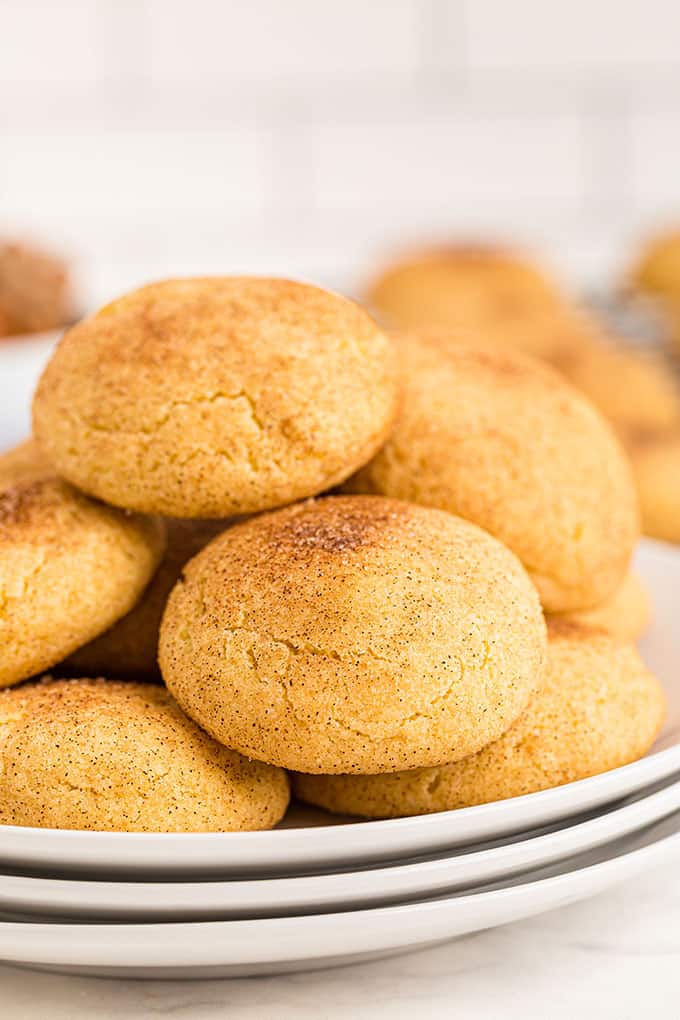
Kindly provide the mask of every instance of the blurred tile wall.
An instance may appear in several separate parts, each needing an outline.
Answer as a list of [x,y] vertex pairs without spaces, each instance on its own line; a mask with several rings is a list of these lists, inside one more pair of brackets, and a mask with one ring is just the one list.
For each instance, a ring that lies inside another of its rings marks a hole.
[[618,267],[638,232],[680,218],[680,4],[675,0],[572,0],[571,4],[532,0],[189,0],[0,0],[0,233],[20,230],[65,246],[77,256],[89,303],[150,277],[185,272],[253,271],[299,274],[350,289],[381,253],[416,239],[462,233],[510,237],[548,253],[567,276],[597,282]]

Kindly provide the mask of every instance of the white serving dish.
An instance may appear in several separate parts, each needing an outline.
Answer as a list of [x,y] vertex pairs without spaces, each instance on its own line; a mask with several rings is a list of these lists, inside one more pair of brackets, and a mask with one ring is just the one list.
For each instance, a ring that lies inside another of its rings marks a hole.
[[591,896],[656,865],[669,854],[680,854],[680,813],[675,814],[641,832],[537,872],[528,879],[518,878],[466,893],[378,909],[256,920],[157,924],[66,924],[0,921],[0,961],[79,974],[157,978],[190,978],[229,977],[306,970],[359,962],[425,946],[476,931],[515,921]]
[[23,915],[38,915],[96,921],[230,920],[363,909],[430,896],[448,894],[466,887],[503,879],[609,843],[680,810],[680,777],[651,792],[629,798],[627,803],[582,822],[527,839],[446,856],[429,857],[406,865],[318,875],[267,879],[189,882],[97,882],[11,875],[0,875],[0,911]]
[[388,820],[318,825],[311,834],[308,827],[282,828],[269,832],[214,834],[137,834],[84,832],[0,826],[0,868],[66,874],[75,872],[110,877],[154,875],[166,878],[219,876],[268,877],[317,871],[346,870],[447,851],[547,826],[619,800],[680,771],[680,630],[677,626],[677,600],[680,589],[680,549],[657,542],[642,542],[636,566],[650,589],[655,607],[655,621],[643,644],[643,653],[664,683],[669,703],[668,719],[652,751],[640,761],[572,784],[504,801],[425,816]]

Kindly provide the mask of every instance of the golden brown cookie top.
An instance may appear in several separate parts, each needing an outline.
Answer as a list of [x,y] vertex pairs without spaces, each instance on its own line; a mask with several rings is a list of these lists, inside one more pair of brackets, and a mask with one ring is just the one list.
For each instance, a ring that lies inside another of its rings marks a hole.
[[71,545],[78,545],[88,532],[84,525],[95,528],[99,522],[103,535],[113,526],[118,526],[122,533],[137,534],[147,542],[158,557],[165,546],[165,526],[159,519],[120,511],[91,499],[58,477],[32,438],[0,456],[0,544],[8,547],[54,545],[62,552]]
[[546,635],[536,592],[516,558],[502,545],[471,524],[443,512],[378,497],[336,496],[297,505],[233,526],[188,563],[168,602],[161,628],[159,659],[164,680],[188,714],[220,740],[254,757],[287,767],[304,762],[308,771],[387,771],[439,759],[442,753],[463,754],[493,738],[521,711],[540,679]]
[[92,530],[100,527],[103,537],[113,527],[118,527],[122,533],[137,534],[159,555],[165,544],[165,532],[162,522],[156,518],[124,513],[92,500],[55,476],[41,479],[20,481],[0,491],[0,546],[16,549],[20,542],[22,546],[47,547],[57,542],[62,553],[69,547],[81,547],[84,538],[90,539]]
[[91,499],[55,476],[40,458],[24,457],[26,450],[20,448],[20,458],[11,453],[0,461],[0,687],[14,684],[56,665],[64,657],[102,632],[132,608],[153,575],[165,548],[165,530],[162,520],[125,512]]
[[361,555],[361,551],[383,546],[390,542],[399,542],[414,516],[413,508],[399,501],[371,497],[359,498],[336,496],[321,500],[311,500],[288,508],[275,516],[265,516],[258,519],[257,526],[258,541],[262,543],[265,560],[272,565],[272,571],[299,561],[306,569],[312,560],[323,559],[329,561],[345,560],[350,562],[353,555]]
[[244,277],[168,280],[142,288],[109,305],[68,332],[42,376],[34,403],[36,433],[42,446],[64,476],[87,491],[117,505],[174,516],[221,517],[270,507],[310,495],[339,482],[381,445],[395,413],[397,396],[396,362],[391,344],[361,307],[333,293],[289,280]]
[[0,693],[0,720],[5,720],[4,739],[0,740],[0,817],[5,824],[118,831],[221,831],[272,827],[282,815],[288,802],[288,784],[283,772],[245,759],[215,742],[184,716],[164,687],[137,683],[117,683],[106,680],[48,680]]
[[491,318],[501,314],[509,318],[523,314],[527,308],[552,309],[561,304],[562,298],[554,283],[526,258],[500,246],[477,243],[462,243],[433,247],[405,256],[383,272],[367,289],[367,304],[381,314],[389,325],[405,328],[429,324],[449,327],[481,316]]

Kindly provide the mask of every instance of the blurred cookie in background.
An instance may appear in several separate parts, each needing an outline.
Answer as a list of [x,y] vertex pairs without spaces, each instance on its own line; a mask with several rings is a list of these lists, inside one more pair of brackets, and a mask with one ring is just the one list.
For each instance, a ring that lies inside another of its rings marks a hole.
[[549,275],[525,257],[503,247],[478,243],[462,243],[424,249],[391,265],[369,285],[364,296],[366,304],[387,326],[400,329],[438,328],[448,330],[464,329],[468,338],[476,333],[485,344],[514,347],[540,357],[552,359],[579,342],[582,333],[590,331],[589,320],[571,302]]
[[680,427],[680,387],[673,370],[658,350],[635,348],[603,335],[582,346],[559,365],[560,369],[577,388],[581,390],[610,421],[625,439],[631,432]]
[[644,246],[628,275],[628,285],[631,289],[641,291],[648,294],[666,296],[671,295],[680,298],[680,227],[656,236],[648,241]]
[[520,315],[528,308],[553,308],[561,302],[561,295],[550,279],[523,258],[499,246],[470,242],[422,249],[397,261],[377,277],[366,290],[367,303],[393,325],[406,327],[425,324],[449,326],[479,314]]
[[583,392],[613,425],[631,461],[640,503],[643,534],[671,542],[680,542],[680,383],[672,361],[658,344],[635,347],[612,338],[596,340],[589,346],[574,352],[559,366],[570,382]]
[[680,543],[680,427],[673,430],[663,430],[633,434],[628,438],[627,447],[630,456],[637,485],[641,509],[644,534],[670,542]]
[[0,239],[0,337],[41,332],[65,326],[75,318],[75,303],[70,275],[66,262],[59,257],[31,245],[15,241]]
[[666,338],[676,350],[680,350],[680,227],[658,235],[647,241],[627,275],[624,290],[658,300],[663,315]]

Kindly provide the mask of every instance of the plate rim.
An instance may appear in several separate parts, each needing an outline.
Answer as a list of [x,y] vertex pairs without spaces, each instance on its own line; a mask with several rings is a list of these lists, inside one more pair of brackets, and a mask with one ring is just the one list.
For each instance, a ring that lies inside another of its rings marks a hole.
[[[307,899],[300,909],[311,910],[310,902],[318,888],[318,904],[324,905],[323,889],[330,881],[337,886],[334,899],[327,901],[328,910],[312,910],[316,913],[337,911],[343,891],[339,886],[360,881],[365,870],[369,883],[381,880],[405,881],[419,874],[433,881],[457,859],[473,860],[477,867],[496,867],[498,871],[473,878],[446,876],[451,880],[431,895],[445,896],[457,889],[499,881],[522,872],[559,864],[579,855],[633,835],[674,815],[680,820],[680,774],[653,794],[644,794],[627,803],[575,824],[520,841],[471,851],[463,855],[441,853],[424,859],[365,869],[336,871],[329,875],[282,875],[269,878],[205,879],[201,881],[130,881],[70,878],[36,875],[0,875],[4,888],[24,896],[41,896],[49,886],[66,899],[70,896],[74,902],[93,892],[99,895],[100,903],[82,916],[96,919],[96,910],[107,910],[116,896],[146,893],[187,896],[187,902],[167,909],[180,911],[189,907],[188,899],[202,887],[212,893],[217,886],[221,895],[244,891],[255,901],[259,895],[270,902],[284,895],[286,909],[296,909],[295,895]],[[3,913],[23,913],[29,906],[34,914],[68,918],[79,915],[58,914],[57,904],[50,904],[47,913],[29,901],[26,907],[6,905],[0,907]],[[427,890],[395,888],[392,883],[384,898],[393,896],[426,898]],[[139,910],[151,911],[147,916],[160,921],[164,915],[154,913],[154,902],[144,902]],[[380,903],[359,902],[340,911],[376,908]],[[254,903],[250,906],[237,904],[237,909],[258,910],[265,904]],[[123,915],[132,908],[125,906],[118,913],[106,914],[101,920]],[[363,889],[360,895],[369,901],[368,890]],[[102,898],[107,891],[110,896],[108,903]],[[544,848],[546,852],[541,858],[539,851]],[[503,860],[512,857],[509,865]]]
[[[256,948],[268,940],[276,945],[276,952],[267,956],[267,963],[286,962],[296,952],[295,937],[300,938],[299,927],[312,928],[313,939],[305,932],[310,941],[302,962],[321,958],[338,950],[337,939],[346,937],[345,926],[350,924],[353,936],[358,930],[369,940],[387,927],[395,933],[382,948],[415,947],[425,941],[413,932],[413,926],[419,923],[446,922],[446,908],[455,902],[461,911],[473,907],[482,912],[487,905],[501,905],[501,916],[490,922],[483,916],[462,931],[442,935],[443,939],[533,916],[577,900],[586,899],[641,872],[649,861],[664,859],[680,847],[680,828],[631,851],[545,877],[460,895],[426,898],[415,902],[349,911],[252,920],[89,924],[0,921],[0,938],[23,950],[9,954],[0,947],[0,962],[42,965],[73,964],[71,938],[80,939],[79,954],[88,958],[79,966],[122,967],[131,971],[154,967],[174,968],[181,952],[183,968],[211,965],[230,967],[261,962]],[[106,960],[106,953],[120,952],[120,942],[129,940],[133,952],[139,951],[133,940],[143,935],[145,960],[131,964]],[[26,949],[25,940],[33,934],[41,945],[37,951]],[[516,914],[508,910],[516,900],[526,905]],[[220,954],[235,953],[237,958],[226,962],[216,958]],[[198,959],[209,937],[209,959]],[[162,958],[173,941],[174,954],[170,960]],[[111,940],[105,937],[113,933],[113,951]]]
[[[352,834],[364,830],[369,823],[373,832],[398,832],[404,829],[437,827],[437,823],[449,821],[454,817],[458,820],[498,813],[499,806],[515,805],[520,811],[526,804],[539,805],[545,801],[567,799],[557,795],[587,788],[593,790],[613,786],[616,778],[649,771],[650,775],[638,788],[671,774],[675,769],[659,774],[655,771],[658,766],[677,759],[677,768],[680,769],[680,744],[651,753],[635,761],[595,775],[532,793],[457,809],[388,819],[365,819],[332,825],[313,826],[315,837],[338,836],[339,832]],[[170,840],[185,843],[221,840],[246,844],[267,842],[273,838],[280,842],[294,843],[298,841],[300,832],[309,833],[310,827],[301,826],[287,829],[272,829],[243,832],[229,832],[209,831],[196,833],[176,832],[126,832],[98,830],[42,828],[0,824],[0,852],[3,835],[47,838],[66,843],[84,840],[102,842],[160,844]]]

